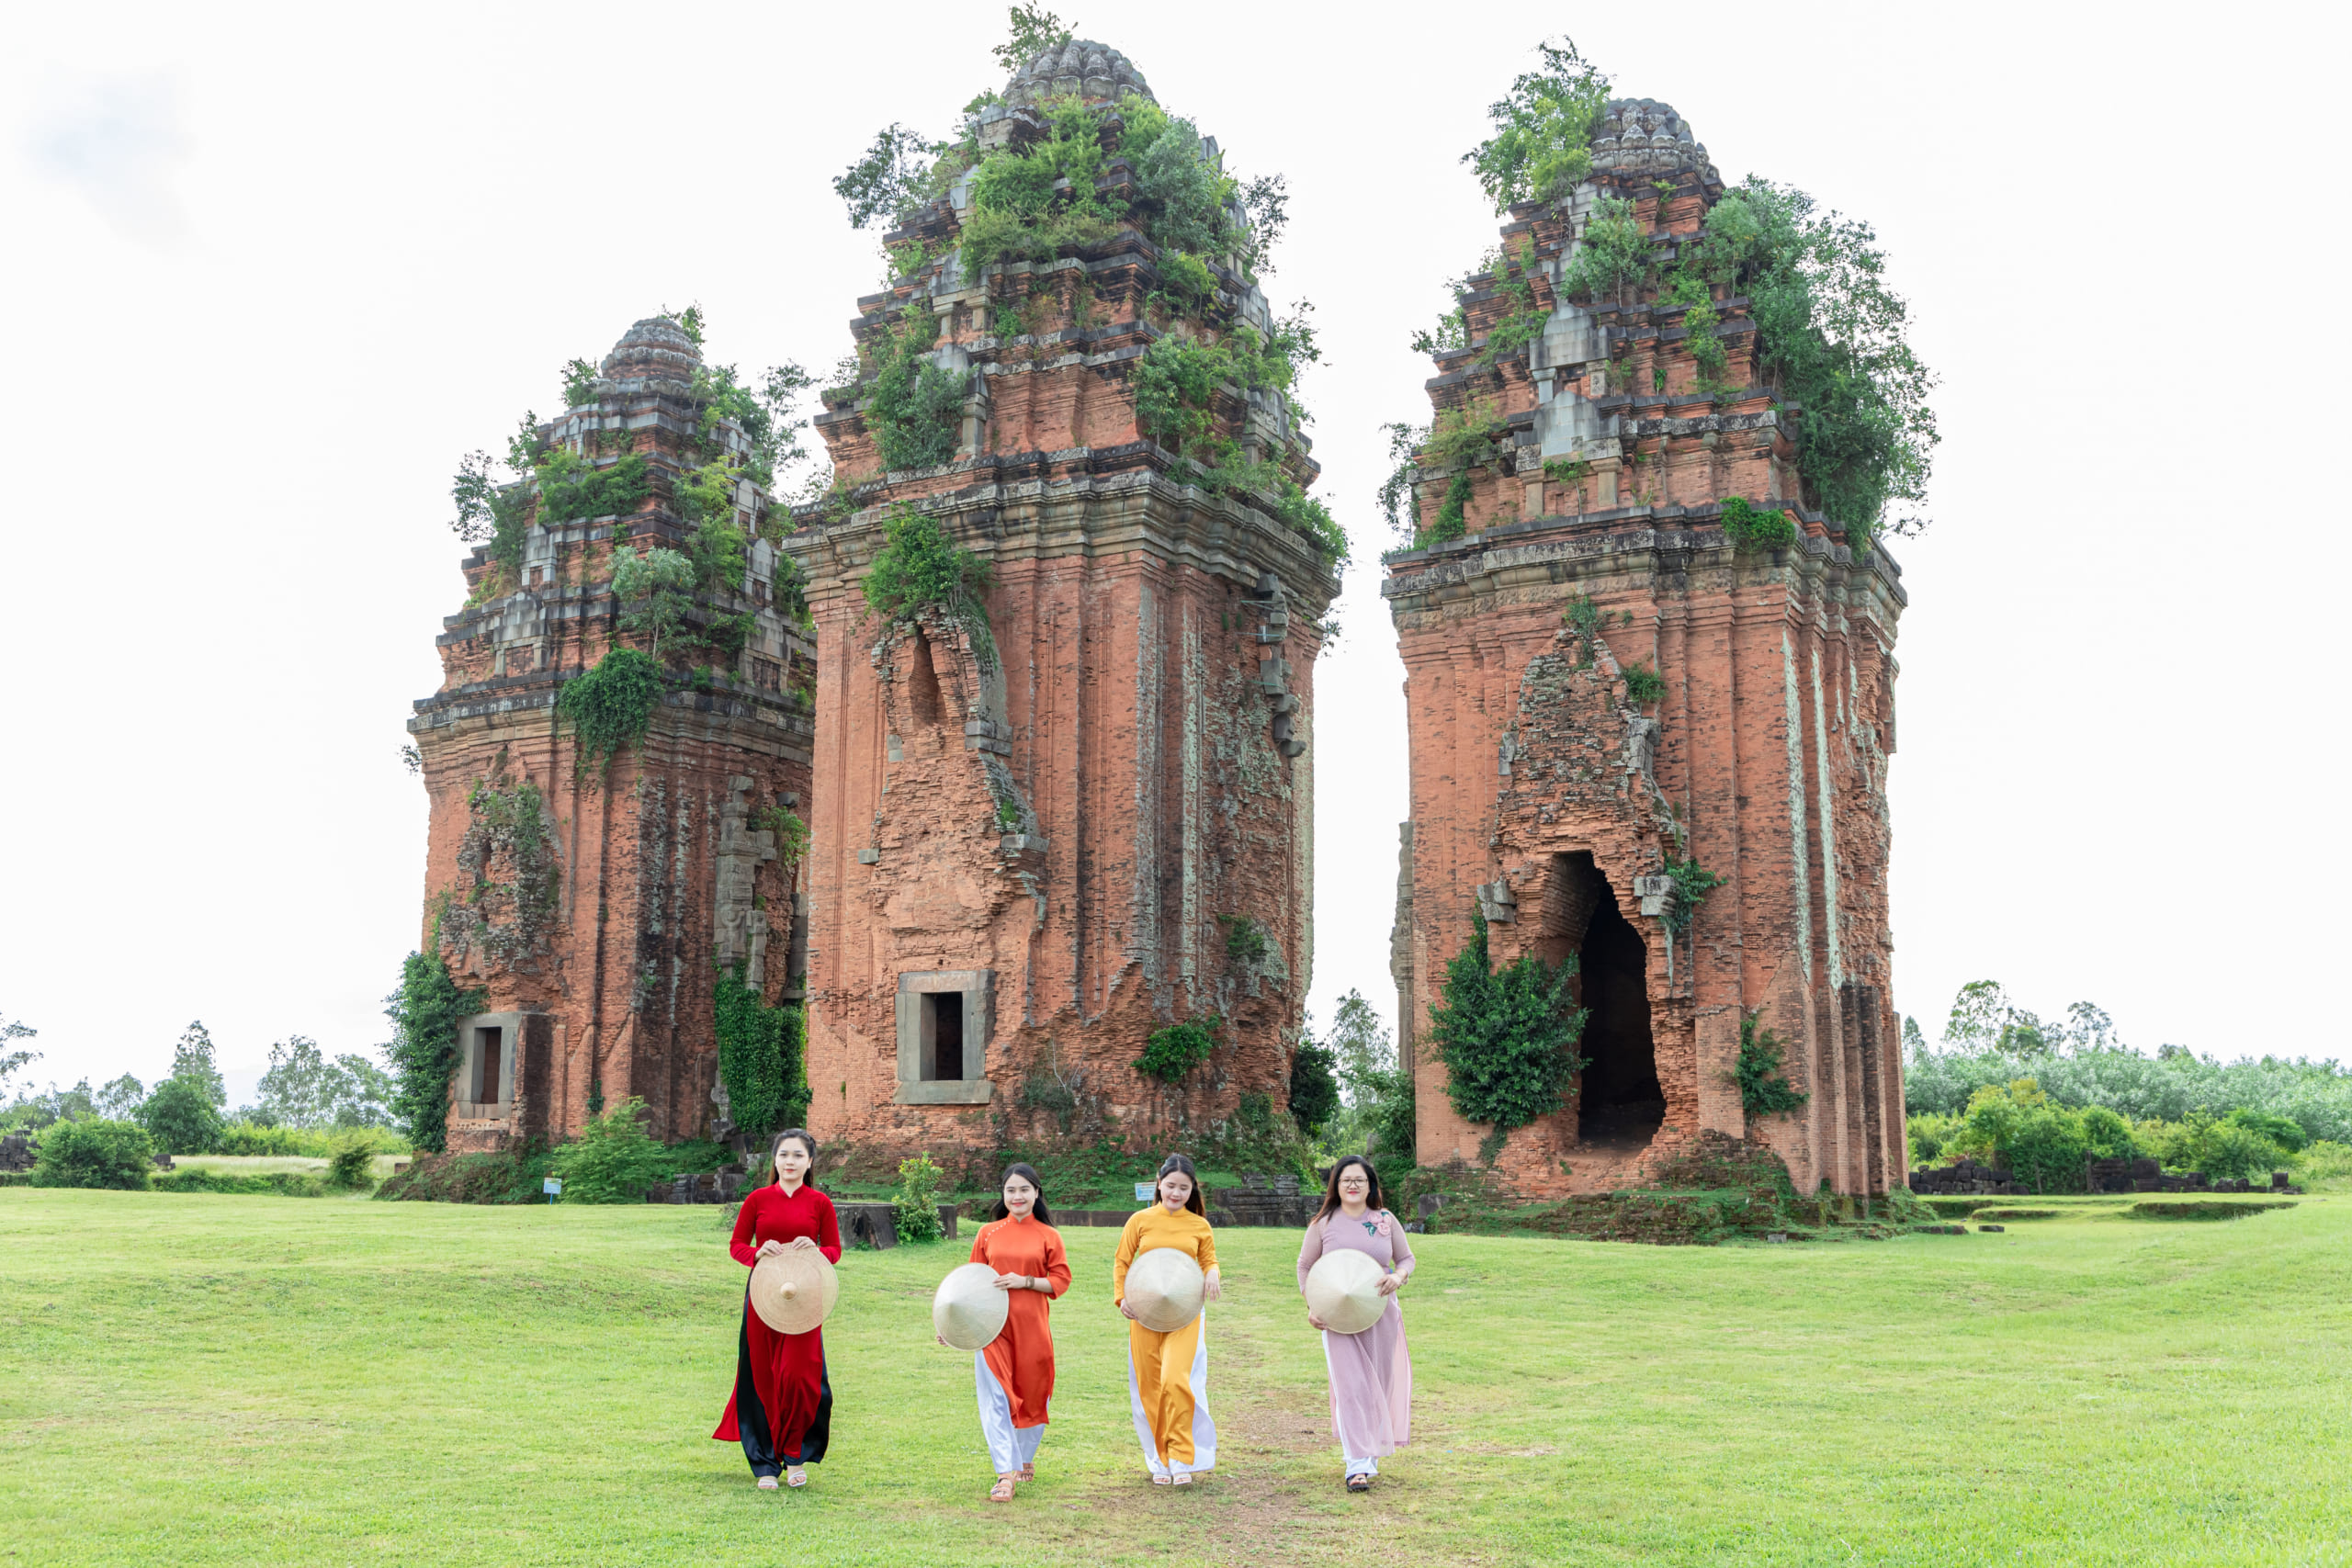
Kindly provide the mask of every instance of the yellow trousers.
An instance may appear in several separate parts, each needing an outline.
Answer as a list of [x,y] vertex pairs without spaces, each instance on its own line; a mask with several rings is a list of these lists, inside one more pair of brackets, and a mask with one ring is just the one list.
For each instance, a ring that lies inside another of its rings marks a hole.
[[1180,1330],[1162,1334],[1130,1321],[1130,1390],[1133,1418],[1148,1465],[1155,1474],[1205,1471],[1215,1467],[1216,1432],[1205,1402],[1205,1313]]

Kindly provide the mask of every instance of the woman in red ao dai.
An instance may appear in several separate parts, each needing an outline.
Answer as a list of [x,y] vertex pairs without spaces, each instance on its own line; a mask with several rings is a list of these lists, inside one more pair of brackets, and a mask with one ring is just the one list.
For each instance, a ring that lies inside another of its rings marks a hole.
[[[803,1334],[778,1334],[751,1309],[747,1280],[734,1389],[714,1439],[740,1441],[760,1488],[774,1489],[780,1468],[790,1486],[806,1485],[806,1465],[822,1461],[828,1446],[832,1402],[820,1327]],[[833,1204],[806,1179],[815,1156],[814,1139],[806,1130],[793,1129],[778,1134],[772,1150],[773,1182],[752,1191],[740,1208],[729,1247],[731,1257],[749,1269],[771,1252],[814,1247],[837,1264],[842,1248]]]

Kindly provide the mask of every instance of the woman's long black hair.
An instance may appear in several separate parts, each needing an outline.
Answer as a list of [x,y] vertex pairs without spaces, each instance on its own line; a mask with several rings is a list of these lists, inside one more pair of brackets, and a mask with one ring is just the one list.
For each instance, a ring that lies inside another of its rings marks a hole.
[[1340,1174],[1351,1165],[1363,1167],[1368,1179],[1367,1209],[1376,1213],[1385,1208],[1380,1179],[1376,1170],[1363,1156],[1347,1155],[1336,1161],[1328,1175],[1322,1204],[1314,1219],[1317,1224],[1340,1210],[1341,1203],[1339,1189]]
[[1158,1182],[1170,1174],[1181,1173],[1190,1177],[1193,1185],[1184,1208],[1205,1220],[1205,1205],[1203,1189],[1195,1166],[1189,1156],[1172,1153],[1164,1159],[1154,1180],[1155,1201],[1159,1201]]
[[1010,1212],[1001,1195],[1002,1185],[1016,1176],[1029,1182],[1038,1194],[1032,1210],[1033,1217],[1039,1223],[1048,1225],[1055,1224],[1045,1198],[1042,1180],[1034,1168],[1026,1163],[1016,1163],[1006,1168],[999,1184],[999,1194],[991,1214],[993,1219],[1008,1219]]
[[809,1153],[810,1164],[803,1178],[803,1187],[812,1191],[817,1190],[815,1166],[818,1145],[808,1130],[795,1127],[777,1134],[772,1141],[767,1164],[766,1180],[762,1185],[780,1186],[780,1179],[775,1169],[775,1156],[786,1140],[800,1140]]

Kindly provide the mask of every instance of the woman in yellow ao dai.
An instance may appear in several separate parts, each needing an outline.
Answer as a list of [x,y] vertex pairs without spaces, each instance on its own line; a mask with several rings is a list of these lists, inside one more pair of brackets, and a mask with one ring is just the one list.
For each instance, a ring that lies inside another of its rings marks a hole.
[[1141,1252],[1163,1247],[1182,1248],[1192,1255],[1205,1274],[1205,1302],[1218,1301],[1222,1292],[1212,1234],[1193,1161],[1172,1154],[1160,1166],[1154,1205],[1130,1218],[1123,1229],[1114,1265],[1114,1301],[1129,1319],[1131,1407],[1135,1425],[1154,1484],[1191,1485],[1194,1474],[1215,1467],[1216,1432],[1206,1404],[1205,1310],[1182,1328],[1163,1334],[1136,1322],[1125,1304],[1127,1270]]

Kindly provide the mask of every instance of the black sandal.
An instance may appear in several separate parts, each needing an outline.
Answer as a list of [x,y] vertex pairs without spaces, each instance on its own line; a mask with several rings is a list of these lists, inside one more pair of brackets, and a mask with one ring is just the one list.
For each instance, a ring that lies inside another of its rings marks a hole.
[[1372,1477],[1367,1474],[1359,1473],[1348,1476],[1345,1483],[1346,1490],[1351,1493],[1363,1493],[1370,1491]]

